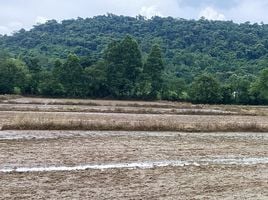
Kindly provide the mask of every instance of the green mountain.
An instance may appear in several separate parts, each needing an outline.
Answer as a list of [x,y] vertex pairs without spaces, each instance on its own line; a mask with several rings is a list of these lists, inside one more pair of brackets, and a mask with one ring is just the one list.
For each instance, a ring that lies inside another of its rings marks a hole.
[[[68,87],[73,89],[72,85],[64,87],[61,82],[50,83],[50,89],[45,82],[39,83],[40,76],[47,77],[54,76],[55,60],[62,61],[58,65],[68,66],[70,71],[67,75],[72,71],[72,67],[69,63],[75,62],[75,66],[92,81],[91,87],[93,92],[89,92],[85,95],[83,91],[73,91],[71,96],[93,96],[100,97],[112,94],[109,79],[112,75],[107,74],[114,66],[115,77],[117,68],[121,65],[121,70],[129,70],[126,65],[131,65],[131,52],[123,57],[121,50],[128,51],[128,46],[118,44],[127,36],[131,36],[135,41],[129,38],[129,42],[133,47],[137,41],[142,61],[136,61],[145,66],[150,53],[154,45],[158,45],[162,52],[164,68],[162,75],[163,85],[167,85],[165,96],[169,99],[174,93],[176,98],[189,99],[189,94],[197,94],[191,88],[192,83],[199,84],[198,80],[206,85],[207,80],[211,80],[212,85],[217,80],[220,86],[216,90],[221,93],[220,98],[223,103],[229,102],[248,103],[256,100],[260,86],[259,73],[267,67],[268,61],[268,25],[262,24],[253,24],[249,22],[238,24],[231,21],[210,21],[205,19],[195,20],[155,17],[148,19],[141,16],[133,17],[119,16],[110,14],[86,19],[81,18],[59,21],[51,20],[44,24],[37,25],[29,31],[23,29],[10,36],[0,36],[0,48],[8,52],[16,60],[4,66],[14,66],[25,62],[24,74],[30,73],[30,86],[35,82],[35,89],[24,88],[25,93],[36,93],[45,94],[51,89],[55,90],[55,83],[59,89],[52,94],[65,94]],[[121,78],[122,87],[118,85],[114,94],[126,87],[125,82],[129,83],[128,88],[137,88],[125,90],[123,94],[146,93],[145,88],[140,92],[135,91],[138,87],[147,87],[149,83],[143,80],[152,79],[144,74],[134,80],[124,79],[129,74],[122,71]],[[107,59],[107,52],[110,46],[111,53],[119,56]],[[99,88],[106,88],[106,92],[102,95]],[[13,85],[9,91],[14,87],[19,91],[19,85]],[[71,57],[67,59],[70,54],[79,56],[77,58]],[[268,99],[266,92],[261,99]],[[81,85],[85,86],[84,82],[77,84],[77,88]],[[120,60],[120,56],[125,59],[123,64]],[[96,78],[95,73],[102,75]],[[159,81],[151,80],[151,84]],[[199,98],[191,98],[201,102]],[[136,55],[140,54],[136,48]],[[154,66],[154,61],[149,64]],[[100,82],[97,87],[95,82]],[[255,95],[254,99],[249,95]],[[107,81],[106,86],[102,84]],[[114,42],[118,42],[112,47]],[[119,84],[116,79],[115,84]]]
[[55,58],[66,58],[69,53],[74,53],[80,56],[90,56],[96,60],[102,57],[102,53],[107,46],[111,41],[121,39],[128,34],[132,35],[138,42],[143,53],[145,54],[149,52],[153,44],[158,43],[161,47],[168,66],[176,71],[178,75],[190,80],[199,73],[204,72],[216,73],[220,79],[225,79],[235,73],[241,75],[248,75],[256,74],[266,66],[268,47],[268,25],[251,24],[248,22],[241,24],[237,24],[230,21],[210,21],[203,19],[197,21],[181,19],[156,17],[147,20],[140,16],[135,18],[109,14],[106,16],[100,16],[84,19],[80,18],[76,19],[66,20],[59,22],[52,20],[44,24],[34,26],[30,31],[21,30],[11,36],[1,36],[0,41],[1,47],[16,55],[29,55],[46,57],[50,59]]

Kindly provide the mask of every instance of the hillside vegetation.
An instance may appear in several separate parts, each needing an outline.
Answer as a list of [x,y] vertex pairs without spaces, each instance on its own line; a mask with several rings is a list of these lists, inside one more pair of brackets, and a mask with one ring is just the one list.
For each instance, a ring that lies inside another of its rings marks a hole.
[[135,18],[110,14],[86,19],[79,18],[59,22],[51,20],[44,24],[37,25],[30,31],[21,30],[10,36],[0,36],[1,53],[0,58],[0,93],[5,94],[10,93],[52,96],[101,98],[105,97],[125,99],[160,99],[193,101],[199,103],[224,103],[263,104],[268,102],[268,73],[267,69],[268,55],[268,25],[249,24],[249,22],[238,24],[228,21],[188,20],[182,19],[154,17],[150,20],[140,16]]

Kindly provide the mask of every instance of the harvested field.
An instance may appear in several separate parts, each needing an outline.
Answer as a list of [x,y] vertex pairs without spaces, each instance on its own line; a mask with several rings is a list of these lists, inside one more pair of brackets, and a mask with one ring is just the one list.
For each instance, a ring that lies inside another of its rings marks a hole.
[[262,158],[268,156],[268,135],[265,133],[239,133],[235,134],[231,133],[173,133],[153,132],[149,133],[145,132],[105,132],[55,131],[51,132],[47,131],[16,131],[6,132],[2,132],[0,151],[1,152],[0,163],[0,168],[4,168],[12,166],[20,167],[43,166],[55,166],[60,165],[69,166],[91,164],[130,162],[173,160],[190,160],[197,161],[201,159],[222,157],[223,158],[239,158],[243,157],[248,158]]
[[268,116],[248,116],[210,115],[169,115],[144,114],[94,113],[61,112],[26,112],[2,111],[0,114],[0,119],[4,119],[2,123],[0,120],[0,126],[5,130],[15,129],[20,130],[116,130],[123,131],[121,130],[130,131],[180,131],[195,132],[236,131],[245,131],[268,132]]
[[[195,105],[190,103],[178,102],[156,101],[157,102],[135,101],[127,101],[105,100],[92,100],[70,99],[58,99],[36,98],[28,98],[16,96],[8,96],[6,97],[0,98],[0,111],[12,110],[21,111],[25,111],[26,108],[28,112],[29,111],[50,111],[48,112],[57,111],[88,112],[97,112],[99,107],[101,107],[108,112],[117,112],[128,113],[128,111],[134,110],[133,113],[139,113],[170,114],[198,114],[202,113],[209,114],[226,114],[237,115],[237,114],[244,115],[254,115],[252,116],[261,115],[268,116],[268,106],[250,106],[228,105],[201,105],[203,104]],[[13,104],[14,107],[9,107]],[[210,113],[207,111],[211,111]]]
[[2,129],[0,133],[0,199],[259,199],[268,200],[268,120],[266,107],[220,106],[196,105],[180,103],[80,100],[16,98],[3,98],[0,107],[0,125]]
[[[243,199],[266,199],[268,195],[268,147],[268,134],[264,133],[191,133],[135,132],[115,132],[41,131],[3,131],[0,138],[0,176],[0,187],[3,198],[14,199],[18,198],[51,199],[55,198],[74,199],[88,198],[96,199],[197,199],[201,198],[210,199],[230,199],[243,197]],[[86,165],[110,165],[101,169],[82,168],[74,171],[66,169],[62,171],[39,170],[25,173],[20,172],[3,173],[3,169],[18,169],[22,167],[30,169],[44,167],[72,167]],[[123,167],[121,163],[130,163],[129,167]],[[132,162],[140,165],[131,167]],[[154,164],[148,167],[148,162]],[[178,161],[176,166],[173,162]]]
[[239,112],[226,111],[218,109],[184,108],[161,108],[143,107],[139,107],[117,106],[109,106],[105,105],[101,106],[74,105],[53,105],[33,104],[0,104],[0,111],[21,111],[44,112],[68,112],[95,113],[93,112],[102,113],[114,113],[149,114],[181,114],[204,115],[239,115]]
[[98,170],[83,171],[67,173],[66,172],[48,173],[13,173],[2,176],[0,188],[3,199],[85,199],[267,199],[267,183],[264,178],[268,172],[266,166],[250,166],[241,168],[236,166],[210,166],[206,167],[196,167],[178,168],[170,167],[151,169],[139,169],[135,170],[119,169],[115,169],[102,171]]

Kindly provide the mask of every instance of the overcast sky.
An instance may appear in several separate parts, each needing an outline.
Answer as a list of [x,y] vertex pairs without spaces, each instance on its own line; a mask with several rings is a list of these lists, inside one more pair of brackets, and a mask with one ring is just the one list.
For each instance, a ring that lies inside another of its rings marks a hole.
[[54,19],[58,20],[82,17],[90,17],[110,13],[121,15],[136,16],[140,14],[149,18],[156,15],[161,16],[171,16],[179,18],[194,19],[198,19],[202,16],[208,19],[217,20],[232,20],[236,22],[244,22],[248,21],[253,22],[261,22],[268,23],[268,15],[266,14],[268,10],[268,0],[0,0],[0,34],[9,34],[21,28],[29,29],[35,24],[44,22],[49,19]]

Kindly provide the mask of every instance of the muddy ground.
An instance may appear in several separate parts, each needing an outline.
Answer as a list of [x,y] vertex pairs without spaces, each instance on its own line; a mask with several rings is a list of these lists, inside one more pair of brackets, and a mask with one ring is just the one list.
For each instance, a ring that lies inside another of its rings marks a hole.
[[[155,167],[148,169],[114,169],[96,170],[92,169],[77,171],[50,172],[6,173],[0,173],[0,183],[1,199],[268,199],[268,164],[227,164],[212,164],[197,166],[177,166]],[[268,133],[199,133],[145,132],[100,132],[54,131],[1,131],[0,136],[0,169],[7,168],[57,166],[73,166],[89,164],[101,164],[135,162],[179,160],[187,161],[192,160],[197,162],[201,159],[230,158],[234,159],[245,158],[264,158],[268,160]]]

